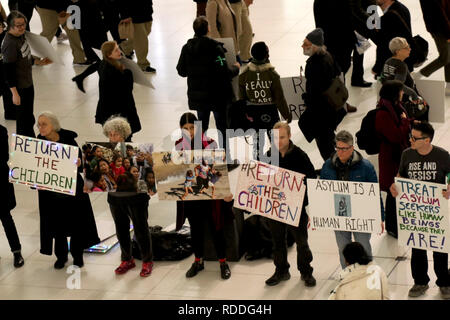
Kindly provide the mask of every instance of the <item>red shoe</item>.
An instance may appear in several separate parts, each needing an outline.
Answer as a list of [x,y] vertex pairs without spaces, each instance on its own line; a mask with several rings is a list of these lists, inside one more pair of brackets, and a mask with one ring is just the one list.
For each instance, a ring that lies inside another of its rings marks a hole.
[[153,266],[153,262],[144,262],[142,265],[142,269],[140,273],[141,278],[142,277],[146,277],[150,276],[150,275],[152,271]]
[[115,273],[119,275],[126,273],[129,270],[135,267],[135,263],[133,258],[132,260],[128,261],[122,261],[119,267],[115,269]]

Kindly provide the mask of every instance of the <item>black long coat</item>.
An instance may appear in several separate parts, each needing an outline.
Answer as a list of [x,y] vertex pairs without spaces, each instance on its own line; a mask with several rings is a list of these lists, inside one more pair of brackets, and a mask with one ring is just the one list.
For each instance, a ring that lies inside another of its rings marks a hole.
[[[14,189],[13,185],[9,181],[9,165],[8,167],[9,154],[8,133],[6,128],[0,124],[0,145],[1,143],[0,152],[0,192],[5,195],[5,198],[7,202],[8,209],[11,210],[15,208],[16,204]],[[0,213],[4,211],[0,210]],[[4,204],[2,202],[2,207]]]
[[99,123],[103,125],[106,120],[113,115],[120,115],[128,119],[133,134],[141,130],[141,124],[137,112],[133,95],[133,76],[131,71],[126,69],[122,72],[117,69],[107,61],[103,60],[100,64],[98,72],[99,74],[99,99],[95,118],[97,123]]
[[[40,219],[40,234],[41,246],[40,253],[47,255],[52,255],[53,243],[53,239],[57,236],[77,236],[81,243],[82,248],[88,248],[100,242],[89,195],[83,192],[83,187],[84,183],[80,173],[82,172],[82,165],[78,169],[76,191],[76,195],[74,196],[43,190],[38,191]],[[60,139],[56,142],[75,146],[78,146],[75,140],[77,134],[72,131],[62,129],[58,132]],[[38,135],[39,139],[46,140],[44,136]],[[79,151],[79,157],[81,160],[81,151]]]

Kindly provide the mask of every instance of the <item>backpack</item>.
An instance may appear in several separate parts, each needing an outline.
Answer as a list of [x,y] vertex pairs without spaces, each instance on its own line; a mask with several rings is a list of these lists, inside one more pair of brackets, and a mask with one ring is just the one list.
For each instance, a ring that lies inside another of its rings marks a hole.
[[378,154],[380,152],[381,136],[377,133],[375,124],[377,111],[381,108],[375,108],[377,109],[370,110],[362,120],[360,130],[356,134],[357,145],[360,150],[365,150],[367,154],[372,155]]

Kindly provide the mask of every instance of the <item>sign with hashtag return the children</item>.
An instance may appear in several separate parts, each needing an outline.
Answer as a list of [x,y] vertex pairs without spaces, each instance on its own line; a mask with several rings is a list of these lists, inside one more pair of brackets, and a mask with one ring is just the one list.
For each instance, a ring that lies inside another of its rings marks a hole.
[[398,233],[398,238],[399,244],[419,249],[450,253],[450,248],[448,238],[450,227],[449,218],[448,201],[442,196],[442,191],[447,185],[420,181],[396,177],[395,180],[396,187],[399,194],[396,198]]
[[290,225],[298,226],[299,224],[306,187],[304,184],[305,175],[293,171],[256,161],[252,161],[242,165],[241,170],[239,174],[234,204],[236,208],[240,209]]
[[330,230],[367,233],[381,233],[381,202],[379,184],[377,183],[350,181],[314,179],[307,179],[309,208],[308,214],[311,220],[311,226],[312,230]]

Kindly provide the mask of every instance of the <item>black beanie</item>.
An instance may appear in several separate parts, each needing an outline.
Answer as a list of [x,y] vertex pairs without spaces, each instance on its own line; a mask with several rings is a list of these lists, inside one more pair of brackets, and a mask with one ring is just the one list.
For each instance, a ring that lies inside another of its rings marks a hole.
[[180,119],[180,128],[182,128],[185,124],[189,123],[194,124],[195,121],[198,121],[197,117],[192,113],[191,112],[187,112],[183,114]]
[[251,51],[251,53],[252,57],[256,60],[261,61],[265,60],[268,56],[269,52],[267,45],[266,46],[265,42],[257,42],[252,46]]

